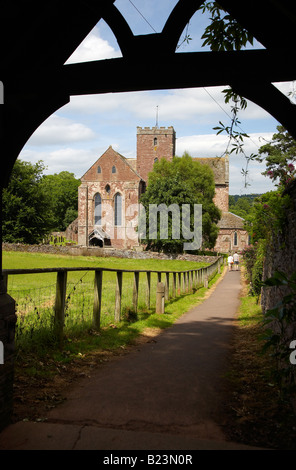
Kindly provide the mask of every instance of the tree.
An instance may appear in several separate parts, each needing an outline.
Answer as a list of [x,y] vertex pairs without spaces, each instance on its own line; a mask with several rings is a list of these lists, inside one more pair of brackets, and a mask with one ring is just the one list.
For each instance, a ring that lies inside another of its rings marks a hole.
[[63,171],[58,174],[48,175],[44,176],[42,180],[42,185],[44,190],[50,198],[50,206],[53,217],[53,225],[52,230],[57,231],[64,231],[70,223],[78,216],[78,188],[80,184],[80,180],[75,178],[74,174],[67,171]]
[[266,163],[266,170],[263,174],[270,177],[273,182],[277,182],[281,185],[285,186],[287,184],[293,179],[295,178],[296,172],[294,164],[296,159],[296,142],[283,126],[280,125],[276,127],[278,132],[273,135],[272,141],[260,147],[258,152],[259,152],[260,157],[256,158],[261,162],[265,159]]
[[39,243],[50,231],[52,224],[52,215],[49,208],[50,204],[50,196],[44,189],[43,185],[41,184],[44,167],[43,162],[39,161],[34,165],[28,162],[17,160],[14,166],[8,187],[3,190],[3,241],[14,243],[29,243],[27,244]]
[[149,227],[149,205],[154,204],[159,205],[164,204],[168,207],[175,203],[178,206],[182,215],[182,205],[188,204],[190,208],[190,229],[193,234],[194,227],[194,204],[202,204],[202,239],[204,248],[213,248],[219,231],[217,224],[221,215],[220,211],[213,202],[213,198],[215,193],[215,186],[213,173],[210,167],[192,159],[186,152],[182,157],[174,157],[171,162],[162,159],[154,164],[153,171],[149,174],[148,185],[146,192],[141,197],[140,203],[144,206],[145,210],[147,232],[146,233],[146,238],[141,241],[146,244],[148,249],[169,252],[182,252],[184,243],[190,241],[185,238],[181,219],[180,221],[180,239],[175,239],[173,231],[173,218],[171,213],[169,213],[168,220],[168,236],[165,240],[160,238],[160,222],[158,219],[157,232],[157,238],[154,239],[150,238]]
[[234,196],[230,196],[229,199],[229,211],[245,219],[248,217],[252,209],[252,201],[250,198],[244,197],[240,197],[235,203],[235,199]]

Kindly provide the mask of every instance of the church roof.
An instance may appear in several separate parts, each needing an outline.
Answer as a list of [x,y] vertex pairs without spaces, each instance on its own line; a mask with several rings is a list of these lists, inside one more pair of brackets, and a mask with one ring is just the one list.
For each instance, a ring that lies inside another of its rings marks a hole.
[[193,158],[193,160],[198,161],[202,164],[206,164],[207,165],[212,169],[214,174],[215,184],[228,184],[229,182],[229,163],[228,156],[224,157],[220,157],[198,158]]
[[244,229],[244,219],[230,212],[222,212],[222,215],[220,220],[217,224],[219,228]]
[[[111,144],[108,148],[96,161],[84,174],[81,178],[82,181],[86,179],[87,179],[88,176],[92,174],[93,170],[107,154],[110,157],[116,157],[121,159],[140,180],[142,180],[142,177],[137,173],[134,162],[135,159],[128,159],[112,148]],[[110,159],[110,165],[112,165],[112,161]]]

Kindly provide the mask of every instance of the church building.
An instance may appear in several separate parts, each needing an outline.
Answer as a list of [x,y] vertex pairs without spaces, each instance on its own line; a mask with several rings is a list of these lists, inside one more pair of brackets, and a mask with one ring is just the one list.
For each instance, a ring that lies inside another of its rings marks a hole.
[[[145,190],[148,180],[148,174],[152,171],[154,163],[159,159],[164,158],[170,161],[175,154],[175,147],[176,135],[173,127],[143,127],[137,127],[137,158],[127,158],[121,155],[110,146],[89,169],[82,177],[78,197],[78,245],[108,247],[124,249],[130,249],[140,245],[136,228],[138,224],[139,204],[140,196]],[[228,212],[229,182],[229,164],[228,157],[198,158],[201,163],[210,165],[214,173],[216,190],[214,202],[222,210],[222,217],[219,223],[220,231],[214,251],[224,252],[240,250],[247,244],[247,233],[243,229],[243,219]]]

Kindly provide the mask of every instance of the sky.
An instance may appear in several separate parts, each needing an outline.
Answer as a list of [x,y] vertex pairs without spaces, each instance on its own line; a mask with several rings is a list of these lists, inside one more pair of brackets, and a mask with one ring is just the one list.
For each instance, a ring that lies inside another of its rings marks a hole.
[[[218,135],[213,128],[219,125],[219,121],[228,126],[231,121],[230,105],[225,103],[222,91],[225,87],[198,88],[121,93],[112,93],[101,95],[72,96],[69,103],[61,108],[46,120],[35,132],[28,141],[19,155],[19,159],[34,163],[42,159],[46,167],[45,174],[51,174],[68,171],[80,178],[105,151],[110,145],[121,154],[128,158],[136,157],[136,127],[173,126],[176,132],[176,155],[181,156],[186,151],[193,157],[213,157],[223,155],[227,147],[228,139],[226,134]],[[115,5],[123,15],[135,35],[161,32],[167,18],[178,0],[116,0]],[[244,141],[244,155],[256,154],[259,147],[271,139],[279,123],[263,109],[248,100],[247,108],[239,114],[240,127],[236,130],[246,132],[250,137]],[[253,162],[249,164],[247,181],[242,174],[242,169],[246,169],[246,156],[233,153],[230,156],[230,195],[259,194],[275,189],[270,180],[262,174],[266,165]],[[88,61],[121,57],[121,52],[113,33],[105,22],[101,20],[84,40],[66,63],[84,62]],[[193,52],[209,49],[202,47],[201,35],[208,22],[208,15],[198,12],[191,19],[187,30],[191,40],[182,44],[186,31],[181,36],[177,52]],[[292,90],[293,83],[274,84],[286,95]],[[262,48],[262,45],[254,41],[254,48]]]

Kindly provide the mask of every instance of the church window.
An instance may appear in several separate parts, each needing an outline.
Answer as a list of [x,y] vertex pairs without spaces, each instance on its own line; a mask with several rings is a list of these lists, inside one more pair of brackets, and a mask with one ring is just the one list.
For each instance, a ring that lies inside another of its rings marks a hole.
[[94,201],[94,207],[95,205],[94,214],[94,224],[97,225],[101,225],[102,211],[102,202],[101,197],[99,193],[98,192],[95,196]]
[[114,166],[112,166],[112,173],[116,173],[116,167]]
[[158,160],[157,156],[155,159],[154,157],[154,162],[155,164]]
[[105,192],[106,190],[107,194],[110,194],[110,189],[111,189],[109,184],[108,183],[105,187]]
[[234,232],[234,246],[237,246],[238,244],[238,239],[237,232]]
[[154,146],[157,146],[157,141],[158,143],[156,136],[154,139]]
[[101,168],[99,165],[97,168],[97,173],[100,174],[101,174]]
[[117,193],[115,196],[114,203],[114,224],[115,226],[119,226],[122,225],[122,198],[121,194]]

